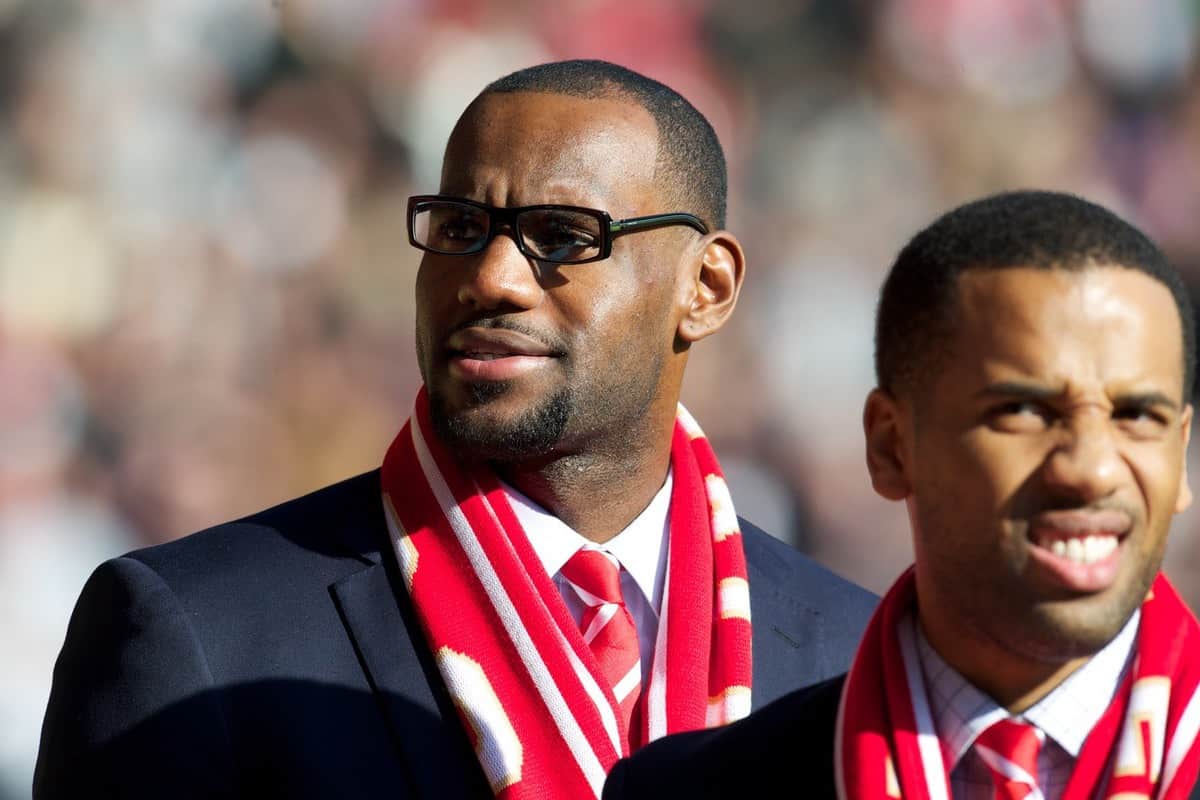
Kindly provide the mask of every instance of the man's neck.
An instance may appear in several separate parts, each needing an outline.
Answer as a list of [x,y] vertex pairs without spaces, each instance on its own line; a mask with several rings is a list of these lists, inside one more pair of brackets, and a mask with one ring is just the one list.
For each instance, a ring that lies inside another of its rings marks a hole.
[[644,510],[662,486],[668,472],[674,419],[655,424],[649,420],[637,430],[628,430],[616,441],[600,446],[595,443],[577,452],[531,461],[491,465],[500,477],[584,537],[594,542],[603,543],[620,533]]
[[499,476],[588,540],[599,543],[606,542],[624,530],[648,505],[662,486],[668,472],[670,452],[668,448],[652,457],[614,460],[582,455],[566,456],[532,468],[528,465],[495,465]]
[[1018,714],[1033,706],[1089,660],[1090,656],[1083,656],[1060,662],[1050,662],[1022,657],[996,642],[970,631],[950,630],[927,609],[919,607],[918,620],[925,638],[942,659],[964,678],[1013,714]]

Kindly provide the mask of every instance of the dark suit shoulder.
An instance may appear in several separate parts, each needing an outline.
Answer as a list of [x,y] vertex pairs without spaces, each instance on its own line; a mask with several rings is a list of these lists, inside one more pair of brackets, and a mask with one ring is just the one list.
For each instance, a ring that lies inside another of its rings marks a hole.
[[389,544],[376,473],[368,473],[250,516],[101,564],[80,596],[57,666],[39,756],[37,797],[115,796],[130,797],[291,797],[374,796],[366,788],[405,798],[425,761],[415,760],[412,772],[397,756],[397,730],[418,729],[423,755],[442,769],[470,776],[470,750],[456,727],[446,727],[441,696],[432,696],[423,652],[398,604],[397,574],[381,556]]
[[[291,679],[354,683],[362,677],[331,594],[331,587],[354,574],[381,563],[383,553],[389,546],[376,471],[355,477],[238,520],[224,523],[168,543],[134,551],[119,560],[138,563],[161,584],[157,597],[175,604],[190,623],[199,649],[205,653],[218,686],[262,678],[266,672]],[[296,646],[300,642],[312,642],[313,646]]]
[[[664,797],[719,798],[774,796],[780,786],[802,788],[801,797],[818,798],[835,797],[833,770],[833,735],[844,676],[840,676],[786,695],[744,719],[724,727],[669,736],[651,743],[615,766],[605,785],[603,800],[636,800]],[[806,776],[802,784],[796,781],[800,775]]]
[[[65,643],[56,662],[35,773],[34,798],[116,796],[111,787],[123,786],[122,797],[188,796],[197,797],[229,795],[232,759],[223,707],[212,693],[213,674],[188,613],[156,573],[136,559],[118,558],[102,564],[86,583],[71,618]],[[181,709],[170,725],[163,725],[160,710],[173,707]],[[167,775],[195,793],[167,792],[172,785]],[[145,764],[131,777],[122,770],[132,763]]]

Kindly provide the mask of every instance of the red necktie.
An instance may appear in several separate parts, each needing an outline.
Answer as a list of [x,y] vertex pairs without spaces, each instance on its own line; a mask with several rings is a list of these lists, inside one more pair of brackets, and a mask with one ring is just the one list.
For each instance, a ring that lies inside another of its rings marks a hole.
[[995,800],[1042,800],[1043,795],[1037,784],[1037,758],[1045,735],[1033,725],[1011,719],[1003,719],[989,727],[975,740],[974,747],[991,772],[995,787]]
[[560,571],[586,606],[580,625],[584,640],[595,656],[601,671],[613,692],[629,732],[630,750],[635,749],[640,739],[635,712],[640,691],[641,671],[637,631],[632,618],[624,604],[620,588],[620,565],[612,554],[585,546],[575,553]]

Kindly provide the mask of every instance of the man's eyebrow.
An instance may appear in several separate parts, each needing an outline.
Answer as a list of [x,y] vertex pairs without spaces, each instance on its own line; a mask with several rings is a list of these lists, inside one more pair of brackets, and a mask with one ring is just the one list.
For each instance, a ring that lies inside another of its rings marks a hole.
[[1017,381],[1003,381],[987,385],[975,394],[976,398],[991,397],[1013,397],[1026,399],[1045,400],[1051,399],[1061,394],[1060,390],[1042,385]]
[[1139,392],[1133,391],[1119,394],[1113,397],[1114,403],[1125,407],[1148,408],[1158,406],[1165,406],[1176,412],[1179,408],[1179,404],[1164,393],[1157,391],[1151,391]]
[[[975,394],[977,398],[998,397],[1037,400],[1049,400],[1061,395],[1060,390],[1042,385],[1015,381],[1005,381],[988,385]],[[1122,392],[1112,398],[1114,403],[1121,406],[1145,408],[1164,406],[1177,412],[1180,404],[1163,392],[1155,390],[1141,392],[1137,391]]]

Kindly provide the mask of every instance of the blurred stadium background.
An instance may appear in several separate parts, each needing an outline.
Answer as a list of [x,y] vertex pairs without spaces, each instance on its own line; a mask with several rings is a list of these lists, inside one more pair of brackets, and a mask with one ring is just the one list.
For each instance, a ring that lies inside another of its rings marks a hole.
[[[685,399],[718,447],[742,513],[873,589],[882,590],[910,556],[903,510],[875,498],[866,479],[858,414],[871,378],[871,324],[877,287],[896,249],[917,229],[950,205],[1003,188],[1044,187],[1076,191],[1121,211],[1158,239],[1195,287],[1200,287],[1200,69],[1197,65],[1199,2],[1180,0],[307,0],[0,0],[0,516],[0,798],[26,798],[51,671],[74,598],[92,566],[107,556],[176,537],[376,466],[419,385],[412,342],[415,253],[406,243],[403,210],[407,194],[436,190],[441,149],[456,115],[485,83],[518,67],[564,57],[598,57],[622,63],[676,87],[710,115],[732,165],[731,227],[747,246],[750,277],[732,328],[697,348]],[[1167,569],[1197,608],[1200,604],[1200,515],[1177,519]]]

